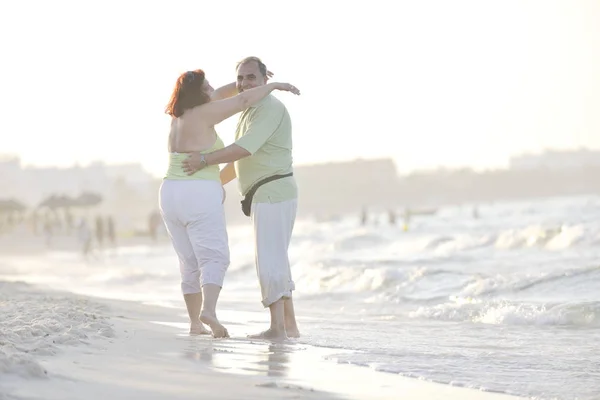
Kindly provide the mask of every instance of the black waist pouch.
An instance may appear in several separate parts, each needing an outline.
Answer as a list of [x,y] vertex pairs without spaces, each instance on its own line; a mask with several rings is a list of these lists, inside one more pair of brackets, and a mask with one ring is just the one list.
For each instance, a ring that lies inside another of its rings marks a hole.
[[250,189],[246,194],[241,202],[242,211],[245,215],[249,217],[251,213],[251,208],[253,196],[260,186],[272,181],[288,177],[293,175],[293,172],[288,174],[280,175],[274,175],[263,179],[259,181],[253,186]]

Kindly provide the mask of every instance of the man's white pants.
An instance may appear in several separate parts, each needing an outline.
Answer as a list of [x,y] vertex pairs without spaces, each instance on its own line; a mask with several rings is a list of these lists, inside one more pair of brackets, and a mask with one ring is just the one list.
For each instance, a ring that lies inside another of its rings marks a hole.
[[222,287],[225,275],[230,262],[230,258],[223,203],[223,191],[220,182],[209,180],[164,180],[161,186],[159,198],[161,213],[179,260],[181,277],[181,287],[183,294],[190,294],[199,293],[203,284],[214,284]]
[[290,243],[297,210],[297,199],[275,203],[252,203],[251,216],[254,225],[255,243],[255,258],[257,273],[261,290],[263,307],[267,307],[281,298],[290,298],[295,287],[292,277],[288,254],[288,248]]

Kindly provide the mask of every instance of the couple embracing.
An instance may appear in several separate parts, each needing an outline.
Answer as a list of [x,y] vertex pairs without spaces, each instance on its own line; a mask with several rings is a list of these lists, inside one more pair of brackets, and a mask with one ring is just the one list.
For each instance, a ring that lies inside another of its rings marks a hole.
[[[228,331],[219,321],[216,314],[216,305],[230,261],[227,231],[223,204],[225,197],[224,185],[237,177],[243,198],[242,211],[253,220],[256,268],[261,290],[262,304],[270,309],[271,321],[269,329],[250,337],[272,339],[282,339],[299,336],[292,298],[294,287],[289,263],[288,250],[297,210],[297,186],[293,176],[291,119],[284,104],[270,93],[275,90],[286,91],[299,95],[298,89],[289,83],[267,82],[272,75],[258,57],[248,57],[237,64],[237,81],[214,90],[202,70],[187,71],[178,78],[166,110],[172,118],[168,144],[169,167],[160,189],[159,198],[161,214],[179,260],[181,277],[181,288],[191,323],[190,334],[210,334],[204,324],[208,325],[214,337],[229,337]],[[215,130],[215,125],[241,111],[233,144],[225,147]],[[227,164],[221,171],[218,164]]]

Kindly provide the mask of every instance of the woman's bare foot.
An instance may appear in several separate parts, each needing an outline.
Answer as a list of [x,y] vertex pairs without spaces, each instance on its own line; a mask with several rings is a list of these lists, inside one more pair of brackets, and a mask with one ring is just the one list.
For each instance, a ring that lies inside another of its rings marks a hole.
[[297,327],[295,328],[289,328],[291,329],[286,328],[286,332],[288,337],[291,338],[298,338],[300,337],[300,333]]
[[207,335],[211,333],[202,323],[203,322],[197,321],[199,322],[191,323],[189,333],[192,335]]
[[270,328],[258,334],[250,335],[248,335],[248,338],[255,339],[260,339],[281,340],[286,340],[288,337],[285,330],[281,329],[282,330]]
[[214,338],[228,338],[229,336],[227,329],[218,321],[216,315],[212,315],[205,311],[201,311],[200,320],[210,326]]

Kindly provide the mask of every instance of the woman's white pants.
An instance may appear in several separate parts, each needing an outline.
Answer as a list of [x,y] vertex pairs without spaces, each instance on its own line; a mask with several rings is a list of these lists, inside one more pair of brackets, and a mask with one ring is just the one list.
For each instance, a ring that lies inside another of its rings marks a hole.
[[230,263],[230,258],[223,203],[223,189],[219,181],[196,179],[198,180],[164,180],[160,187],[159,198],[160,211],[175,250],[179,259],[181,278],[181,287],[183,294],[190,294],[199,293],[204,284],[214,284],[222,287],[227,269]]

